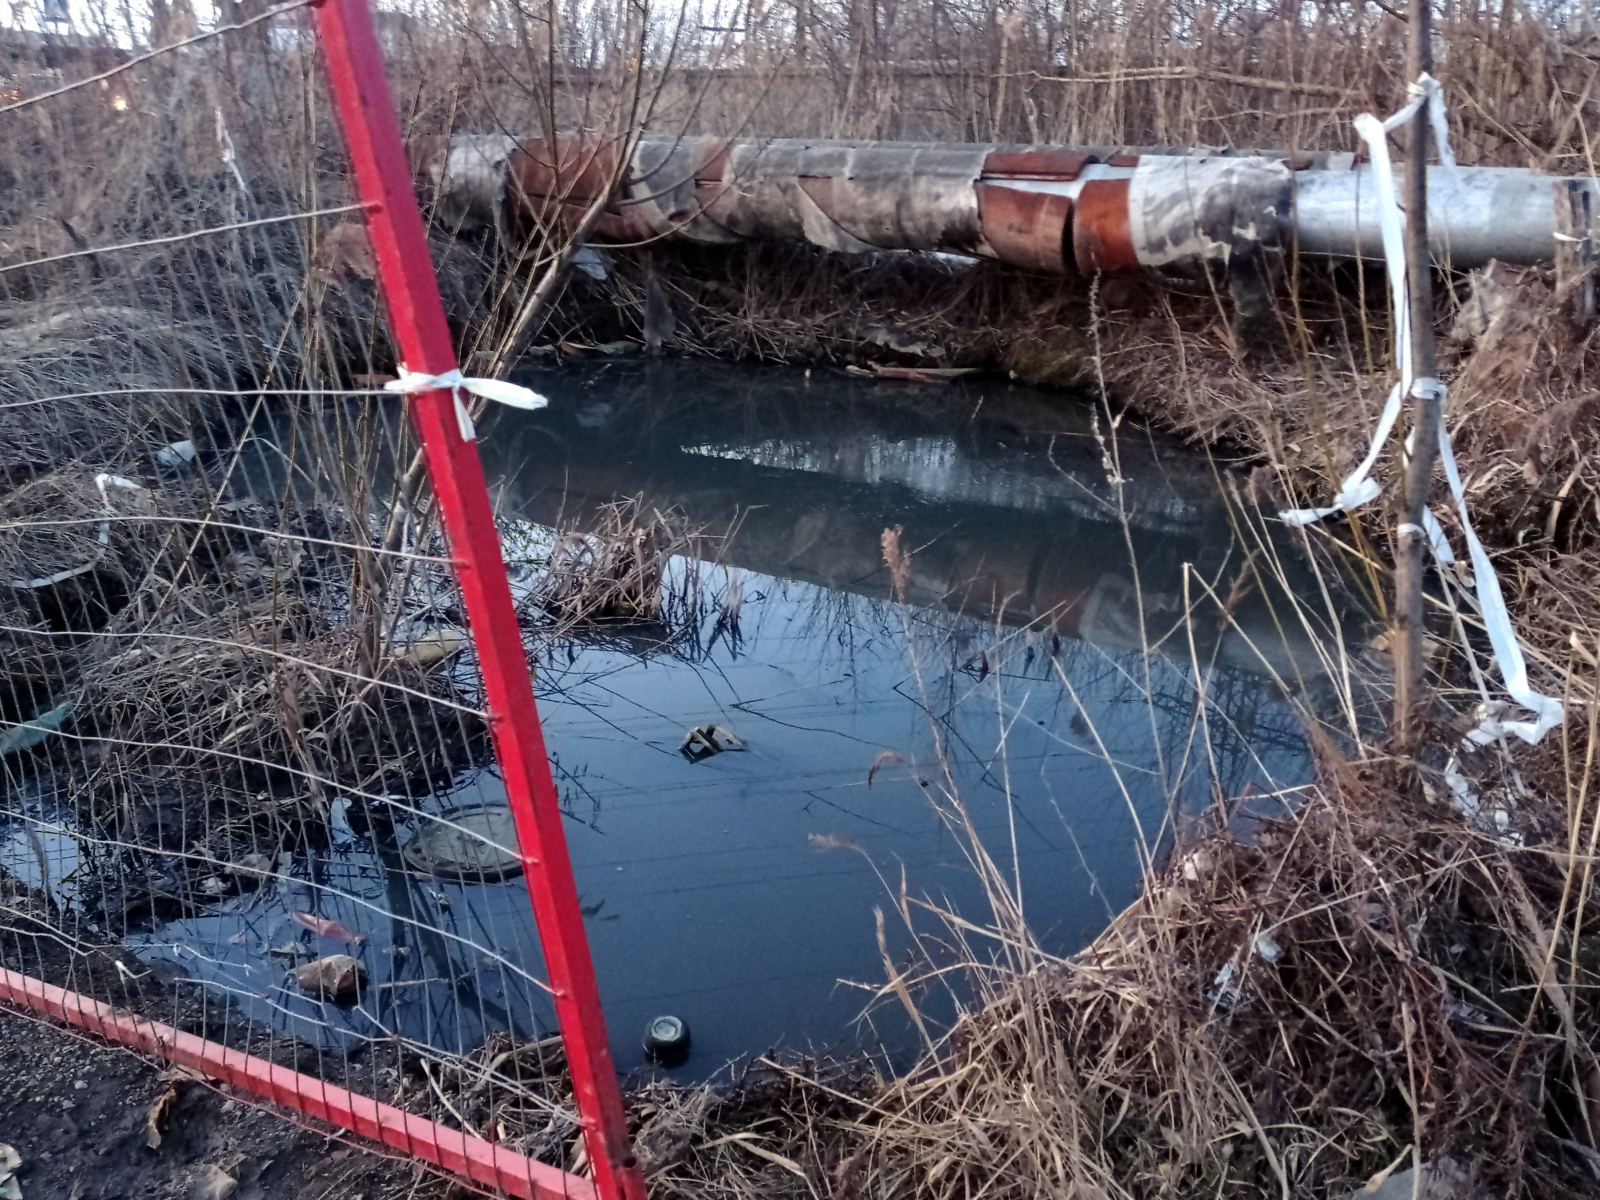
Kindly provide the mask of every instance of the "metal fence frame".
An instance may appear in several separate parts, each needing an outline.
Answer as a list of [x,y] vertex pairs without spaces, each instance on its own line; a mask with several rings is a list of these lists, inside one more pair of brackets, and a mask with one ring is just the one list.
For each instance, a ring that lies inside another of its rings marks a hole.
[[[339,1126],[490,1189],[530,1200],[646,1200],[643,1173],[632,1150],[542,730],[486,483],[475,443],[458,418],[451,389],[412,394],[408,401],[442,519],[484,681],[486,715],[518,834],[519,846],[579,1114],[591,1176],[579,1176],[246,1053],[125,1012],[14,971],[0,970],[0,998],[138,1050],[187,1066],[216,1081],[311,1118]],[[458,367],[367,0],[312,0],[334,106],[345,136],[393,334],[406,370],[437,377]]]

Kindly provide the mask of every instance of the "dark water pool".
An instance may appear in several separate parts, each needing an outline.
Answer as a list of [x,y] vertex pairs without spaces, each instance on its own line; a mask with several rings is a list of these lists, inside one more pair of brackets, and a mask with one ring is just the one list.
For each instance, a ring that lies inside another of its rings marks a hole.
[[[911,944],[894,899],[901,887],[984,924],[990,910],[965,846],[937,806],[953,790],[1047,952],[1073,952],[1135,895],[1143,846],[1157,852],[1170,811],[1197,811],[1215,794],[1294,787],[1309,776],[1305,747],[1283,688],[1316,688],[1316,656],[1282,633],[1281,597],[1248,589],[1225,633],[1215,608],[1200,601],[1185,626],[1185,578],[1202,577],[1226,595],[1244,559],[1213,465],[1125,426],[1114,433],[1089,404],[992,380],[917,390],[812,371],[623,362],[529,373],[552,404],[540,414],[499,413],[486,423],[481,449],[512,554],[535,559],[555,528],[584,528],[599,506],[634,495],[706,533],[715,563],[674,560],[667,581],[685,600],[668,641],[621,629],[542,642],[536,684],[615,1052],[621,1069],[644,1066],[639,1036],[650,1017],[671,1012],[690,1023],[695,1052],[678,1074],[694,1078],[768,1047],[907,1050],[907,1023],[894,1007],[857,1022],[885,973],[874,910],[883,911],[888,953],[901,960]],[[357,822],[332,850],[283,864],[292,878],[136,938],[136,947],[235,995],[253,1016],[326,1045],[397,1033],[459,1051],[498,1027],[532,1035],[554,1029],[524,883],[459,885],[408,871],[398,843],[377,843]],[[286,984],[281,947],[296,940],[322,954],[346,948],[365,962],[371,986],[354,1009],[314,1003]],[[478,770],[418,807],[434,811],[503,797],[494,770]],[[691,727],[731,727],[746,748],[691,762],[679,749]],[[885,528],[913,555],[905,606],[895,603],[881,553]],[[364,936],[358,948],[315,939],[289,918],[309,910]],[[405,801],[395,804],[401,841],[415,829]],[[6,861],[26,875],[26,848]]]

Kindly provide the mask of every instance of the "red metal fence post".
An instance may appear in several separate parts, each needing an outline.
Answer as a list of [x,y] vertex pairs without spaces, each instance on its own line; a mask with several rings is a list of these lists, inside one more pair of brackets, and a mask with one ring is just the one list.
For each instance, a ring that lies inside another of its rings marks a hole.
[[[409,401],[457,571],[484,682],[493,739],[516,824],[537,926],[576,1094],[595,1185],[601,1200],[645,1200],[643,1177],[631,1148],[554,787],[488,493],[476,447],[462,438],[449,391],[419,393]],[[318,0],[313,4],[336,108],[344,129],[396,343],[408,370],[439,376],[457,366],[373,23],[365,0]]]
[[523,1200],[599,1200],[592,1184],[466,1132],[447,1129],[428,1120],[235,1049],[132,1014],[15,972],[0,969],[0,998],[134,1049],[171,1061],[248,1094],[380,1142],[409,1156]]

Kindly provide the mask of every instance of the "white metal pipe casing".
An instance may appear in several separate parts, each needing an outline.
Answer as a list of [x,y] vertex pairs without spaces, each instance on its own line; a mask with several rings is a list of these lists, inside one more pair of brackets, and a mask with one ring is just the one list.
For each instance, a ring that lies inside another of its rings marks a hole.
[[[1458,168],[1428,167],[1428,222],[1430,247],[1437,262],[1460,270],[1482,266],[1491,260],[1523,265],[1549,261],[1555,255],[1557,226],[1554,197],[1557,188],[1572,184],[1596,192],[1594,179],[1567,180],[1516,168]],[[1370,166],[1348,171],[1296,171],[1292,222],[1302,253],[1379,260],[1383,258],[1376,189]]]

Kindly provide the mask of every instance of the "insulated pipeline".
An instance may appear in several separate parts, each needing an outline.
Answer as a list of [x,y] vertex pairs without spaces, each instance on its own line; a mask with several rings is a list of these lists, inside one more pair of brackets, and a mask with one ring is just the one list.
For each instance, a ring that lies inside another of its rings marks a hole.
[[[831,140],[644,137],[634,144],[618,192],[596,230],[598,242],[624,245],[671,239],[716,245],[752,241],[813,245],[839,252],[923,251],[991,259],[1047,274],[1144,273],[1179,284],[1211,277],[1242,255],[1297,245],[1303,254],[1381,260],[1382,247],[1372,169],[1349,154],[1229,153],[1119,148],[871,142]],[[418,140],[409,148],[417,181],[452,225],[523,229],[576,220],[617,172],[621,143],[582,136],[524,142],[497,134]],[[1595,180],[1546,176],[1528,169],[1429,167],[1429,240],[1438,263],[1463,270],[1495,260],[1526,265],[1552,259],[1564,230],[1562,207],[1600,212]]]

